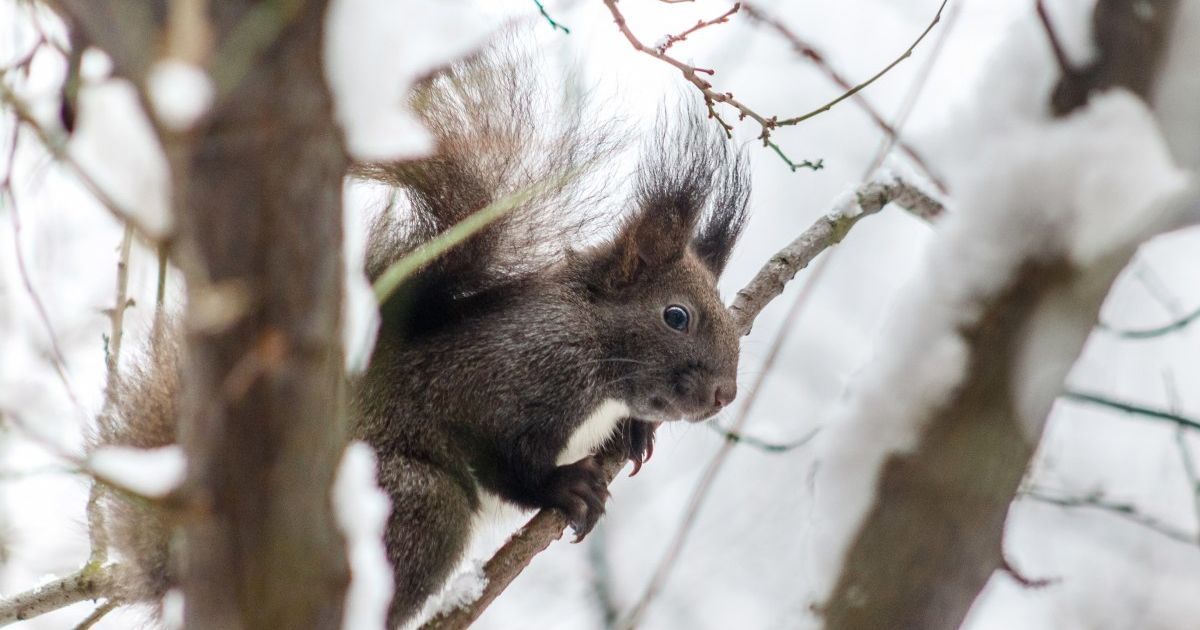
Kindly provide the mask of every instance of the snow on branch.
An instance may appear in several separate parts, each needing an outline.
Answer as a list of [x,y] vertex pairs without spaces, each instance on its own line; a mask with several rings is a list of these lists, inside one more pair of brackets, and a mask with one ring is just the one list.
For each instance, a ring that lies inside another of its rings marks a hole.
[[[814,573],[833,578],[818,609],[827,628],[891,627],[957,628],[993,571],[1004,569],[1003,534],[1007,514],[1062,384],[1094,324],[1109,287],[1143,240],[1174,226],[1196,195],[1194,180],[1178,168],[1138,81],[1116,81],[1122,48],[1115,47],[1105,61],[1112,64],[1101,90],[1084,89],[1088,102],[1062,118],[1049,118],[1049,89],[1038,105],[1016,104],[1001,132],[992,131],[970,145],[974,163],[954,183],[957,212],[941,222],[924,267],[880,338],[876,358],[863,370],[837,421],[820,436],[816,514],[822,518],[811,546],[818,564]],[[1011,56],[1000,55],[993,76],[1018,71]],[[984,90],[979,98],[1002,102],[1008,95]],[[1013,36],[1010,51],[1026,42]],[[1030,82],[1013,82],[1014,89],[1027,89]],[[1139,89],[1136,96],[1113,85]],[[1125,19],[1139,21],[1131,8]],[[1130,53],[1144,60],[1144,49]]]

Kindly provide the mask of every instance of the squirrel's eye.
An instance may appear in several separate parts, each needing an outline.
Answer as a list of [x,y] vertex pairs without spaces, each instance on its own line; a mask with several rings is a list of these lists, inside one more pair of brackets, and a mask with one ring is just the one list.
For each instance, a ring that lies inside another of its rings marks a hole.
[[687,330],[690,320],[690,315],[686,308],[678,305],[669,305],[663,312],[663,320],[672,329],[683,332]]

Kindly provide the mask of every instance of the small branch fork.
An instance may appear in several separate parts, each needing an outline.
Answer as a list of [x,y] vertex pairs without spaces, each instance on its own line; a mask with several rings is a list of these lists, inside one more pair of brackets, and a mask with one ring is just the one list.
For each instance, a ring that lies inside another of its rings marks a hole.
[[[771,135],[778,127],[793,126],[831,109],[842,101],[852,97],[888,136],[896,139],[902,150],[943,193],[946,189],[942,182],[913,148],[896,137],[896,130],[858,93],[889,72],[900,63],[911,56],[915,49],[940,21],[948,0],[943,1],[933,19],[925,29],[902,54],[866,81],[855,85],[833,69],[815,48],[804,42],[778,20],[768,17],[765,12],[747,4],[737,3],[729,11],[711,20],[700,22],[677,35],[668,35],[662,44],[653,47],[645,45],[630,29],[625,17],[617,6],[618,0],[603,0],[620,32],[634,49],[657,59],[678,69],[686,80],[694,85],[701,93],[709,116],[720,124],[728,137],[732,137],[733,125],[720,115],[717,104],[724,104],[736,110],[738,120],[752,119],[759,124],[761,131],[758,139],[783,159],[793,172],[803,167],[818,170],[823,165],[819,162],[796,162],[790,159],[777,144],[771,141]],[[667,54],[671,46],[703,28],[727,22],[734,14],[743,9],[750,18],[768,25],[790,42],[797,52],[816,63],[827,75],[845,91],[833,100],[805,114],[785,119],[761,114],[739,100],[730,92],[717,92],[712,82],[700,75],[714,76],[715,70],[685,63]]]
[[[730,312],[738,328],[744,334],[750,330],[752,322],[767,304],[781,293],[784,285],[820,253],[841,241],[851,227],[864,217],[876,213],[889,203],[894,203],[925,219],[939,216],[943,211],[942,204],[910,185],[899,180],[865,183],[851,198],[861,210],[850,217],[851,208],[841,207],[820,219],[795,241],[770,260],[751,283],[740,292]],[[460,608],[443,613],[422,626],[422,630],[462,630],[478,618],[483,612],[529,564],[535,556],[561,537],[567,524],[564,515],[556,509],[543,509],[503,545],[485,565],[483,571],[488,583],[479,599]],[[723,448],[750,441],[738,434],[744,419],[731,426]],[[603,462],[610,482],[625,465],[625,461],[610,458]],[[793,445],[786,445],[786,449],[798,447],[812,436],[807,436]],[[792,316],[803,301],[803,294],[792,306]],[[759,445],[766,450],[778,450],[769,445]]]
[[730,18],[742,8],[741,3],[735,3],[731,9],[716,18],[707,21],[699,20],[696,25],[676,35],[668,35],[666,39],[659,45],[654,48],[660,53],[664,53],[676,43],[686,40],[688,36],[698,31],[711,26],[728,22]]

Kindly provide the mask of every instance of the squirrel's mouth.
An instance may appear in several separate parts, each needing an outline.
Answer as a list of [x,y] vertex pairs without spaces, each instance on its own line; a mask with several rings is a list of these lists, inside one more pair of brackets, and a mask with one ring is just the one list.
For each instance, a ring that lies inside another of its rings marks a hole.
[[704,421],[715,415],[719,409],[710,407],[696,408],[656,395],[649,398],[648,404],[651,413],[644,413],[643,416],[653,416],[653,418],[643,418],[663,422],[683,420],[693,424]]

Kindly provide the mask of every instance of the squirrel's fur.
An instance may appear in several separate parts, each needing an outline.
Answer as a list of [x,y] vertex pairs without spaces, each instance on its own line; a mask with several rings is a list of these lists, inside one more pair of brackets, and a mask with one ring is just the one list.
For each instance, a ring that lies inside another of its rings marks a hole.
[[[385,543],[397,578],[389,625],[408,621],[445,581],[465,550],[482,490],[525,508],[557,507],[563,510],[581,538],[601,515],[608,490],[597,460],[559,461],[586,418],[600,409],[620,414],[594,434],[640,466],[651,450],[655,425],[665,420],[707,418],[734,398],[739,337],[714,287],[744,223],[749,184],[744,162],[714,127],[693,110],[662,117],[645,146],[623,209],[597,183],[602,161],[621,154],[612,122],[592,123],[570,103],[546,111],[547,96],[528,60],[491,49],[428,79],[414,91],[411,102],[436,140],[435,154],[422,160],[357,166],[353,174],[394,185],[406,203],[379,216],[372,227],[365,269],[372,280],[417,246],[488,205],[515,194],[529,197],[507,214],[409,277],[381,307],[382,323],[369,367],[352,385],[353,436],[369,442],[378,454],[380,484],[393,501]],[[174,400],[179,377],[173,347],[157,344],[153,362],[122,385],[121,410],[101,432],[98,443],[156,447],[174,440]],[[107,502],[107,527],[113,547],[140,566],[134,593],[152,601],[171,584],[163,517],[113,499]],[[609,237],[581,247],[605,220],[616,226]]]

